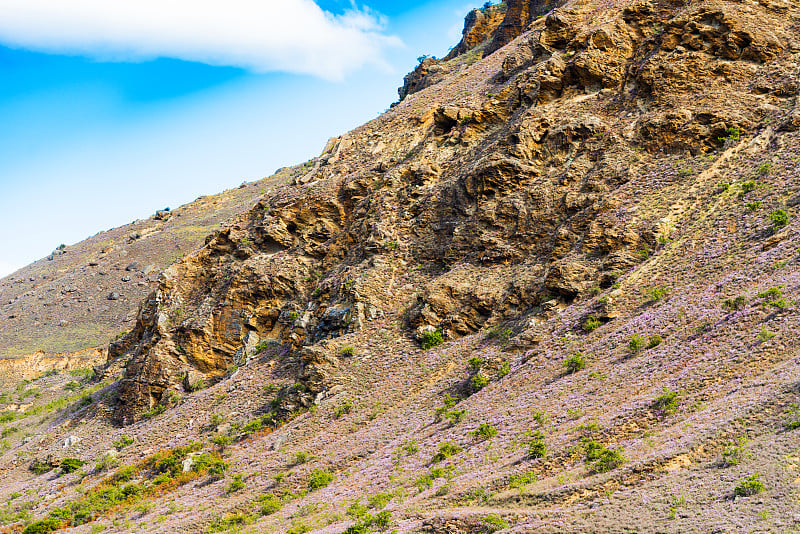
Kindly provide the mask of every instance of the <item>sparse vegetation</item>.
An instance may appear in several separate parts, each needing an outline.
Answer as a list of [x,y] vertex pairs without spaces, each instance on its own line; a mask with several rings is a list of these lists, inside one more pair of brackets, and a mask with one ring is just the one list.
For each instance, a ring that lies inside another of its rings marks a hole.
[[472,432],[473,436],[474,436],[480,440],[486,440],[497,436],[498,432],[496,428],[492,425],[487,423],[480,423],[477,429]]
[[420,345],[423,350],[427,350],[436,346],[441,345],[444,341],[442,328],[439,328],[433,331],[426,331],[421,333],[419,339]]
[[308,483],[308,489],[311,491],[328,486],[335,478],[334,474],[330,473],[327,469],[317,468],[310,475]]
[[755,495],[762,492],[764,489],[764,485],[761,481],[759,475],[755,474],[748,477],[735,487],[734,494],[737,496],[745,497]]
[[587,367],[587,362],[585,358],[582,353],[578,353],[572,356],[571,356],[565,360],[564,364],[567,374],[573,374],[579,372]]
[[445,442],[440,445],[438,451],[432,458],[431,461],[433,463],[438,463],[447,459],[461,452],[463,450],[459,446],[451,442]]
[[659,411],[666,415],[670,415],[677,411],[680,394],[666,389],[665,389],[663,393],[654,401],[652,405],[654,409]]
[[645,348],[647,344],[647,340],[642,336],[638,334],[633,334],[629,339],[627,346],[628,350],[631,354],[637,354]]

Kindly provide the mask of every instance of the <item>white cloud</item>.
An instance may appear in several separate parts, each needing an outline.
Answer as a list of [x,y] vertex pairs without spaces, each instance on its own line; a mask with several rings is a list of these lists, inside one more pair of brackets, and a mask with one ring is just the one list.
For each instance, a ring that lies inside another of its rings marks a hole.
[[383,19],[367,9],[352,9],[339,16],[326,12],[310,0],[0,0],[0,44],[46,52],[85,55],[103,60],[138,61],[161,57],[169,57],[221,66],[237,66],[259,72],[280,71],[309,74],[331,79],[339,79],[347,73],[369,64],[386,66],[383,55],[386,48],[400,44],[398,38],[385,35]]

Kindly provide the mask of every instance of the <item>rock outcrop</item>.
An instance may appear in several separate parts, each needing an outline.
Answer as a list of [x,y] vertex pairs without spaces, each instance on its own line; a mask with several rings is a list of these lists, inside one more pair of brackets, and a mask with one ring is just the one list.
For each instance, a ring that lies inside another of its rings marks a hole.
[[[775,73],[769,59],[790,52],[786,13],[775,7],[743,8],[737,4],[713,0],[680,8],[644,1],[598,11],[590,5],[566,4],[537,19],[544,4],[508,2],[506,17],[493,36],[503,43],[535,20],[530,29],[479,68],[464,70],[471,87],[484,87],[462,103],[451,97],[455,87],[438,85],[416,100],[413,95],[382,117],[330,143],[313,169],[291,186],[282,188],[208,238],[206,246],[166,271],[138,315],[136,329],[111,347],[110,357],[131,356],[122,387],[118,419],[129,423],[159,402],[168,389],[184,390],[189,375],[218,380],[257,351],[257,343],[276,342],[297,351],[356,330],[386,312],[403,313],[412,328],[434,326],[451,338],[522,316],[549,313],[553,298],[564,305],[606,287],[653,252],[675,222],[673,210],[650,213],[629,208],[622,199],[627,183],[667,154],[701,154],[724,147],[729,132],[751,132],[796,94],[796,72]],[[398,281],[392,273],[407,271],[409,265],[424,265],[412,284]],[[763,76],[782,79],[780,92],[764,91]],[[325,380],[316,380],[315,394],[326,389]],[[465,37],[477,32],[477,14]],[[298,378],[312,371],[301,365]]]

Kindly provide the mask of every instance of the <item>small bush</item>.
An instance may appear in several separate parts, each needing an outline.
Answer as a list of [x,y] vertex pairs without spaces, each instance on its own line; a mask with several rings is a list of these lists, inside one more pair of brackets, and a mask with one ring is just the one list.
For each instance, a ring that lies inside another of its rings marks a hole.
[[316,489],[326,487],[334,480],[335,476],[327,470],[320,468],[316,468],[311,474],[308,483],[308,488],[312,491]]
[[308,462],[312,457],[310,453],[306,451],[298,451],[295,455],[294,462],[297,466]]
[[205,383],[202,379],[190,384],[189,391],[192,392],[196,392],[206,388],[206,384]]
[[741,310],[745,306],[747,302],[747,298],[742,295],[738,295],[738,296],[731,298],[725,300],[723,304],[723,308],[727,310],[732,311]]
[[771,228],[774,233],[778,230],[787,226],[789,222],[789,217],[787,213],[782,209],[778,209],[770,214],[768,218],[771,223]]
[[742,438],[737,442],[728,444],[724,449],[722,453],[722,465],[725,467],[734,466],[739,464],[748,457],[747,448],[748,440]]
[[96,468],[97,471],[100,472],[108,471],[115,468],[119,466],[120,460],[114,455],[110,453],[106,453],[98,460]]
[[510,363],[507,361],[503,361],[497,373],[498,378],[502,378],[509,374],[510,372]]
[[479,391],[488,385],[488,379],[481,374],[477,373],[471,377],[469,381],[471,390],[474,394]]
[[764,490],[764,486],[760,479],[760,475],[755,474],[748,477],[744,480],[735,488],[734,493],[737,496],[750,496],[758,494]]
[[648,297],[653,301],[657,301],[661,300],[666,297],[670,294],[670,289],[665,286],[660,286],[649,289],[647,293]]
[[124,434],[119,437],[119,439],[113,442],[114,448],[118,451],[120,451],[134,442],[135,440]]
[[632,354],[636,354],[645,348],[647,342],[644,337],[638,334],[633,334],[630,338],[627,347]]
[[528,458],[535,459],[544,457],[546,454],[546,445],[544,441],[544,433],[537,431],[530,434],[530,439],[527,443],[527,454]]
[[260,505],[260,514],[264,516],[273,514],[279,511],[282,507],[281,499],[273,493],[268,493],[261,496],[256,500]]
[[590,463],[589,467],[593,471],[599,473],[607,472],[615,469],[623,465],[625,461],[620,449],[610,449],[604,448],[599,454],[597,459]]
[[402,447],[403,452],[408,456],[411,456],[419,452],[419,448],[417,444],[416,440],[406,440],[405,444]]
[[334,412],[334,418],[338,419],[342,416],[351,412],[354,406],[352,402],[348,400],[343,404],[337,407]]
[[340,355],[343,357],[351,357],[355,355],[355,347],[351,345],[347,345],[341,348]]
[[226,493],[229,494],[236,492],[244,488],[246,484],[243,479],[243,474],[236,474],[226,489]]
[[486,440],[498,436],[498,431],[493,425],[485,423],[480,423],[477,429],[472,432],[473,436],[481,440]]
[[442,329],[440,327],[434,331],[430,332],[422,332],[419,337],[420,345],[422,349],[427,350],[433,347],[440,345],[444,342],[443,333]]
[[159,404],[147,410],[146,410],[141,414],[144,419],[150,419],[164,413],[166,410],[166,406]]
[[507,327],[501,327],[497,326],[499,327],[490,328],[485,335],[485,339],[495,339],[502,344],[507,343],[513,333],[512,329]]
[[470,369],[474,372],[478,372],[480,369],[483,363],[483,359],[477,356],[476,356],[469,359],[468,362]]
[[394,498],[394,493],[378,493],[370,497],[368,506],[373,509],[379,510],[385,508],[388,503]]
[[746,194],[755,190],[756,186],[756,182],[752,180],[747,180],[749,181],[746,181],[741,184],[742,194]]
[[781,289],[777,287],[771,287],[765,291],[757,293],[757,297],[766,299],[767,301],[771,301],[776,300],[781,298],[783,294]]
[[22,532],[22,534],[48,534],[62,528],[62,522],[55,519],[49,518],[43,520],[37,521],[27,526]]
[[63,473],[71,473],[76,471],[86,463],[85,461],[79,459],[73,458],[65,458],[60,462],[59,466]]
[[489,532],[494,532],[503,529],[508,528],[508,522],[505,520],[494,514],[490,514],[481,519],[481,522],[485,524],[488,528]]
[[586,318],[583,324],[583,330],[588,333],[592,332],[604,324],[600,319],[593,315]]
[[433,463],[437,463],[442,461],[461,452],[463,450],[459,446],[450,442],[445,442],[440,444],[438,452],[433,456],[431,462]]
[[54,466],[48,462],[36,459],[30,464],[29,469],[30,471],[38,475],[46,473],[54,469]]
[[580,353],[578,353],[572,356],[571,356],[564,361],[564,366],[568,374],[572,374],[581,371],[587,367],[587,363],[585,357]]
[[662,335],[658,334],[649,335],[647,347],[649,349],[654,348],[661,344],[663,341]]
[[509,488],[516,489],[520,489],[531,483],[535,482],[538,478],[536,474],[532,472],[528,472],[520,475],[514,475],[510,476],[508,480],[508,484]]
[[673,414],[677,409],[680,396],[678,393],[668,390],[664,390],[664,393],[657,398],[652,404],[653,408],[662,412],[668,415]]
[[467,412],[466,408],[456,408],[445,413],[445,418],[447,418],[452,426],[461,421],[465,418]]

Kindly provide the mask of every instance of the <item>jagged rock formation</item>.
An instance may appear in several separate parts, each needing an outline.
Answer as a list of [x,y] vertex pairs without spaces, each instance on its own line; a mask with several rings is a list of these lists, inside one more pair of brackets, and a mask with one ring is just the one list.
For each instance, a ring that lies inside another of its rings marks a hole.
[[[574,3],[555,9],[496,58],[497,70],[474,69],[469,80],[483,91],[460,101],[452,98],[456,82],[436,85],[437,94],[419,93],[382,117],[331,143],[316,167],[291,187],[283,188],[209,238],[205,247],[164,273],[157,290],[142,308],[135,330],[111,348],[110,357],[133,356],[122,384],[120,420],[133,421],[141,411],[158,403],[168,388],[182,389],[186,376],[197,373],[214,380],[245,360],[260,340],[288,343],[297,348],[350,332],[394,307],[398,299],[411,300],[405,310],[411,328],[433,326],[454,337],[525,314],[544,314],[544,303],[554,298],[566,305],[595,288],[608,288],[620,274],[634,267],[680,222],[672,209],[650,213],[625,210],[620,188],[664,153],[702,154],[720,148],[731,131],[756,132],[796,90],[794,74],[766,63],[796,46],[782,3],[746,8],[714,0],[681,8],[645,1],[604,9]],[[431,265],[427,281],[420,288],[382,287],[372,282],[391,270],[417,264]],[[520,30],[536,9],[511,2],[505,20],[494,35],[501,42]],[[758,80],[783,80],[778,93]]]

